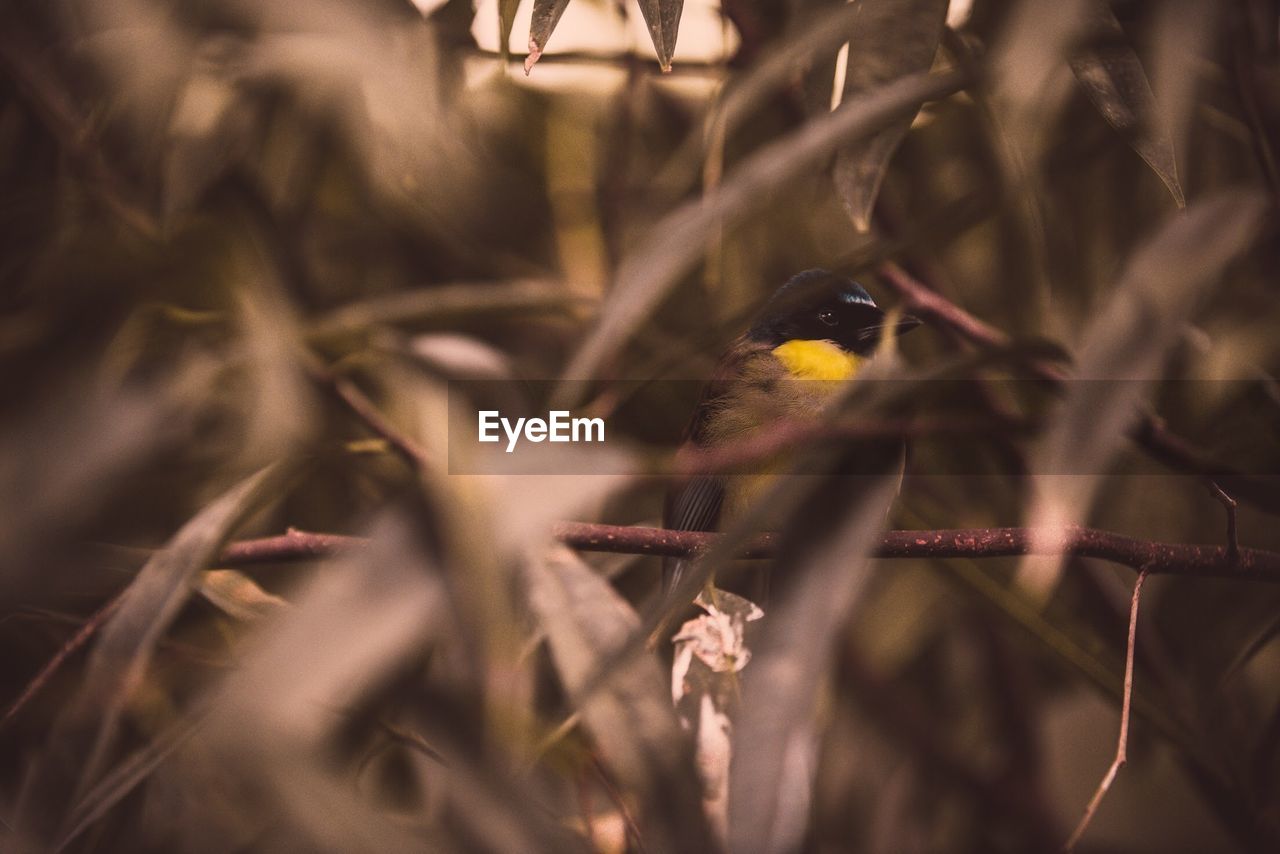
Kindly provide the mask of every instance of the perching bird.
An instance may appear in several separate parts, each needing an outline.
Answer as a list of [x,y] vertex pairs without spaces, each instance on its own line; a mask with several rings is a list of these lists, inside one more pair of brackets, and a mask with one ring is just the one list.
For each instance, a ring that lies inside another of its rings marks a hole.
[[[852,280],[823,270],[809,270],[792,277],[764,305],[749,330],[737,339],[722,358],[695,411],[687,431],[687,444],[701,450],[740,442],[781,419],[814,419],[875,352],[891,322],[863,287]],[[668,494],[664,515],[664,526],[676,530],[709,531],[723,529],[769,486],[773,476],[766,471],[748,475],[698,475]],[[666,559],[663,568],[664,589],[668,594],[681,578],[688,560]],[[917,318],[902,316],[892,325],[899,336],[921,324]],[[785,470],[785,461],[776,461],[768,471]]]

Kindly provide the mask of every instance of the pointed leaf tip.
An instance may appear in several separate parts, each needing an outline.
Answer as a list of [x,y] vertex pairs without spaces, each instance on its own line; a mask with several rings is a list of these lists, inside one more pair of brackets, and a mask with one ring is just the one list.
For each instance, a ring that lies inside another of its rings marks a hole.
[[1186,208],[1186,200],[1178,175],[1173,141],[1158,119],[1155,100],[1141,60],[1129,45],[1122,27],[1106,3],[1097,2],[1092,10],[1092,24],[1101,43],[1072,58],[1069,64],[1082,89],[1103,118],[1119,132],[1166,186],[1179,209]]
[[524,61],[523,67],[526,78],[530,73],[532,68],[538,61],[542,55],[542,51],[536,41],[531,37],[529,41],[528,49],[528,53]]
[[682,13],[684,0],[640,0],[639,5],[653,43],[661,71],[670,74],[673,55],[677,41],[679,25]]
[[530,26],[529,53],[525,60],[524,66],[526,77],[540,58],[552,34],[568,4],[569,0],[535,0]]
[[[843,100],[849,100],[909,74],[928,70],[933,62],[943,30],[948,4],[945,0],[860,0],[861,12],[851,33],[849,44],[858,46],[850,52],[843,90]],[[877,197],[892,158],[911,126],[915,114],[908,114],[897,120],[873,136],[844,146],[837,155],[833,176],[836,191],[857,232],[862,235],[869,231]]]

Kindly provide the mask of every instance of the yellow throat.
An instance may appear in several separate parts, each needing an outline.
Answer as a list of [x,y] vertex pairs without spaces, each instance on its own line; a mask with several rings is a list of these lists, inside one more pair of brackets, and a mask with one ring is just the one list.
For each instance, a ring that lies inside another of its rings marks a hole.
[[844,350],[831,341],[793,339],[782,344],[772,350],[772,354],[783,364],[793,379],[839,381],[853,378],[864,359]]

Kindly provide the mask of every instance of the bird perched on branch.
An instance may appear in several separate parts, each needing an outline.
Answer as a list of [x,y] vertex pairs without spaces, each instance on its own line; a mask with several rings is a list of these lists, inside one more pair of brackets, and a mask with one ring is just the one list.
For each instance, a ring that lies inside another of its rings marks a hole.
[[[859,283],[824,270],[809,270],[792,277],[766,302],[749,329],[734,342],[722,358],[712,380],[705,389],[688,427],[686,447],[709,449],[737,444],[784,420],[816,420],[825,408],[858,374],[886,337],[904,334],[922,323],[910,315],[891,319]],[[709,474],[695,476],[669,493],[664,511],[664,526],[678,530],[711,531],[723,529],[764,492],[778,472],[787,470],[789,460],[777,459],[746,474]],[[685,559],[666,559],[663,569],[664,590],[669,594],[682,577],[690,563]],[[901,468],[901,443],[896,443],[896,465]]]

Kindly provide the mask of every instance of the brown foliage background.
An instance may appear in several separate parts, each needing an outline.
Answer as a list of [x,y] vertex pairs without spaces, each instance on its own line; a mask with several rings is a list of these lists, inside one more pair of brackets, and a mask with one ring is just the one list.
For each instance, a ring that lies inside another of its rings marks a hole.
[[[1175,543],[1224,543],[1226,514],[1203,478],[1205,461],[1239,503],[1240,544],[1277,551],[1280,304],[1275,216],[1280,89],[1276,10],[1271,2],[974,2],[967,15],[934,1],[723,3],[730,56],[686,61],[670,47],[681,3],[657,0],[595,10],[657,21],[659,53],[555,53],[560,2],[534,4],[534,37],[547,52],[531,71],[477,46],[470,3],[200,0],[9,1],[0,15],[0,695],[18,703],[0,725],[0,848],[7,850],[704,850],[709,843],[688,741],[673,713],[661,662],[640,643],[655,617],[656,558],[576,554],[552,544],[558,519],[651,525],[696,385],[653,381],[703,378],[754,308],[793,272],[819,265],[858,276],[885,305],[902,303],[899,268],[1004,335],[977,341],[939,319],[901,343],[902,383],[950,376],[1125,379],[1026,395],[914,400],[923,417],[1029,421],[963,445],[928,443],[915,456],[889,524],[920,529],[1074,522]],[[865,560],[875,513],[844,495],[819,530],[801,514],[790,533],[832,545],[788,568],[798,579],[746,672],[729,833],[734,850],[1023,850],[1062,844],[1114,752],[1132,572],[1087,558]],[[1130,758],[1082,845],[1125,850],[1275,850],[1280,841],[1280,589],[1257,581],[1176,577],[1148,581],[1139,625]],[[604,448],[540,448],[536,470],[595,473],[449,475],[449,379],[548,380],[623,439]],[[230,569],[217,560],[225,542],[294,528],[370,537],[368,548],[317,559]],[[1166,426],[1187,453],[1163,456],[1125,438],[1138,416]],[[29,697],[23,689],[69,643],[75,649]],[[875,401],[850,401],[851,419],[883,417]],[[517,4],[503,1],[497,19],[510,33]]]

